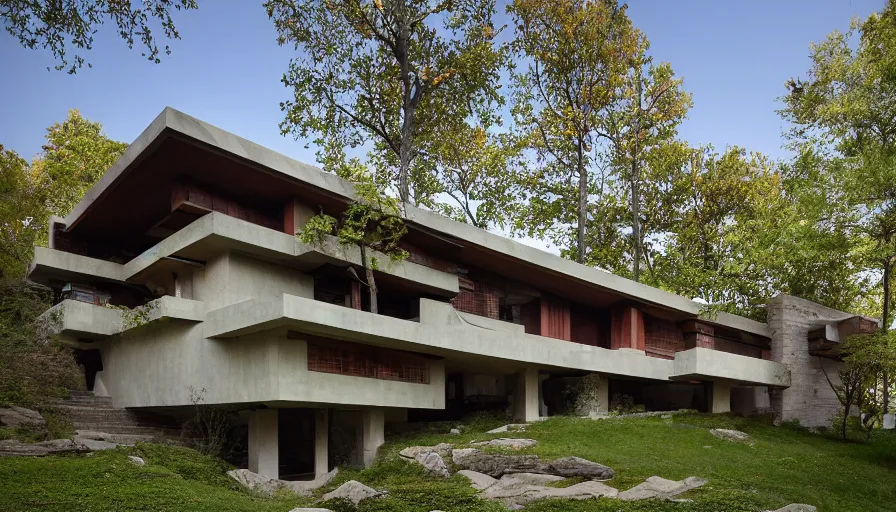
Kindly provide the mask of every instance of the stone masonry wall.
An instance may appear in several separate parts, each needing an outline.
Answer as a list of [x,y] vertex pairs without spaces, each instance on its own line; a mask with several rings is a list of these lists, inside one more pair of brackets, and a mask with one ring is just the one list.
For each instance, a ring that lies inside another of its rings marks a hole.
[[831,321],[837,321],[853,316],[800,298],[781,294],[768,304],[768,322],[772,332],[771,349],[772,360],[783,364],[791,371],[791,386],[787,389],[770,391],[771,406],[778,419],[785,421],[798,420],[803,426],[812,427],[829,426],[840,405],[823,372],[822,368],[835,384],[839,383],[838,372],[842,363],[810,355],[808,351],[808,331]]

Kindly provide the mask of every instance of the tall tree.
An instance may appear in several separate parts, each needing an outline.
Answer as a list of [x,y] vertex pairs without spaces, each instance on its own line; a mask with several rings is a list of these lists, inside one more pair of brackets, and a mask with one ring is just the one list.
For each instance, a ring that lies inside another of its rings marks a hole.
[[519,140],[513,134],[492,132],[487,125],[476,123],[472,124],[463,119],[459,119],[447,125],[433,140],[421,141],[421,164],[433,167],[427,174],[433,177],[435,183],[432,187],[451,200],[427,205],[448,216],[483,229],[503,228],[515,207],[518,188],[515,169],[521,148]]
[[670,64],[666,63],[655,65],[646,53],[650,45],[643,39],[638,54],[633,60],[623,91],[622,101],[616,102],[612,113],[600,129],[605,137],[612,142],[615,151],[616,167],[628,185],[632,234],[632,279],[639,282],[643,257],[644,233],[642,226],[642,208],[644,196],[643,188],[648,185],[643,168],[645,156],[651,149],[670,144],[677,135],[677,129],[692,105],[692,96],[683,90],[683,79],[676,78]]
[[333,139],[345,146],[355,147],[370,143],[379,173],[388,172],[388,178],[380,180],[396,187],[402,203],[423,201],[433,190],[413,190],[411,171],[418,154],[417,138],[427,137],[454,118],[464,118],[500,99],[498,95],[499,71],[504,54],[492,42],[498,33],[493,24],[494,0],[371,0],[268,0],[264,5],[275,26],[280,44],[292,44],[301,54],[292,60],[282,82],[294,91],[293,99],[280,105],[287,115],[281,126],[284,132],[304,137],[314,134],[320,146]]
[[[144,0],[140,3],[114,0],[86,0],[72,1],[50,0],[0,0],[0,21],[7,32],[18,39],[21,45],[30,49],[42,48],[48,50],[59,63],[55,68],[73,74],[83,67],[85,60],[78,52],[70,57],[69,48],[88,51],[92,49],[95,35],[99,27],[107,22],[114,23],[116,31],[131,50],[138,39],[143,48],[142,55],[154,63],[160,62],[160,50],[152,29],[158,27],[167,39],[179,39],[180,35],[172,17],[172,11],[197,9],[196,0]],[[170,48],[165,44],[164,53],[170,54]]]
[[530,203],[529,217],[524,230],[535,236],[554,231],[554,239],[565,245],[563,230],[569,225],[576,224],[574,242],[568,244],[579,263],[585,262],[589,197],[592,192],[590,168],[596,159],[592,154],[600,143],[598,129],[609,106],[616,102],[629,64],[636,54],[640,35],[633,27],[622,6],[614,0],[583,1],[579,0],[515,0],[508,8],[516,26],[517,38],[513,46],[527,66],[525,70],[514,75],[516,88],[514,112],[521,129],[529,133],[540,164],[528,182],[535,186]]
[[47,129],[46,140],[41,152],[33,163],[33,171],[37,179],[41,180],[47,191],[47,208],[50,214],[66,216],[89,188],[93,186],[126,150],[127,144],[112,140],[103,133],[102,124],[84,118],[77,109],[69,110],[65,121],[54,124]]
[[[848,33],[833,32],[822,42],[811,46],[811,66],[805,78],[791,80],[788,84],[790,92],[784,99],[785,107],[781,114],[795,126],[790,135],[793,139],[831,158],[843,160],[841,179],[843,196],[860,215],[855,227],[873,243],[874,249],[870,255],[871,267],[879,276],[882,292],[880,310],[884,330],[890,327],[892,304],[892,276],[896,259],[896,138],[896,41],[896,2],[890,0],[881,12],[873,14],[863,21],[854,20]],[[890,374],[883,375],[885,389],[889,388]],[[888,408],[888,400],[884,400],[884,413]]]

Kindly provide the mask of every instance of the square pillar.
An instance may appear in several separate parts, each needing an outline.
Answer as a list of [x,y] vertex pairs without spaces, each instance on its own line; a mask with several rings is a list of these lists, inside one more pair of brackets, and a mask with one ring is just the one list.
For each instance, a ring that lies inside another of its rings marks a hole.
[[363,461],[364,467],[370,466],[373,462],[376,456],[378,448],[385,442],[385,415],[383,409],[370,409],[364,411],[362,415],[362,443]]
[[263,476],[275,479],[279,478],[278,416],[278,409],[261,409],[250,412],[248,435],[249,470]]
[[712,381],[711,392],[710,413],[726,413],[731,411],[731,387],[729,382],[725,381]]
[[537,368],[530,367],[517,372],[513,399],[514,417],[515,420],[526,422],[537,421],[539,418],[539,387],[540,382]]
[[329,472],[329,448],[328,444],[329,432],[329,411],[326,409],[319,409],[315,411],[315,443],[314,462],[315,478],[321,477]]

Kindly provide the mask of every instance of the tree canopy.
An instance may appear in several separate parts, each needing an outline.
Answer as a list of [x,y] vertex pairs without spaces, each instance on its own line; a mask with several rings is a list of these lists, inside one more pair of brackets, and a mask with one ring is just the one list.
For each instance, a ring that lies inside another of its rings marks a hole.
[[139,2],[108,0],[81,0],[74,2],[43,0],[0,0],[0,20],[5,30],[27,48],[49,50],[57,61],[56,70],[65,70],[71,74],[77,73],[86,62],[80,51],[92,50],[95,35],[101,26],[107,23],[113,24],[118,34],[131,49],[138,43],[143,46],[142,55],[152,62],[160,63],[160,53],[171,54],[168,44],[160,50],[154,29],[159,29],[166,39],[179,39],[180,35],[173,20],[172,11],[197,9],[196,0],[143,0]]

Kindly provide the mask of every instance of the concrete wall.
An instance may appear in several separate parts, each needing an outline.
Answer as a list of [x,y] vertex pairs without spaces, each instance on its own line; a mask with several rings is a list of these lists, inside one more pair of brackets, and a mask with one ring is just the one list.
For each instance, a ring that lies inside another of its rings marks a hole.
[[259,260],[238,253],[227,252],[208,262],[205,269],[195,272],[193,276],[193,298],[206,303],[207,311],[255,298],[273,297],[286,293],[302,297],[313,298],[313,278],[288,267]]
[[786,295],[779,295],[768,304],[768,315],[769,325],[772,331],[771,344],[772,360],[781,363],[791,371],[791,386],[787,389],[771,391],[771,405],[777,417],[783,421],[799,420],[802,425],[812,427],[829,426],[832,418],[840,407],[839,401],[825,378],[822,367],[834,383],[839,383],[838,372],[841,366],[839,362],[810,355],[808,351],[808,331],[821,326],[827,321],[844,319],[852,315],[825,307],[803,299]]
[[367,405],[390,407],[444,408],[444,364],[440,361],[430,361],[430,384],[417,384],[307,371],[307,343],[303,340],[287,339],[286,330],[276,329],[227,340],[209,340],[204,338],[201,325],[178,322],[165,322],[124,333],[105,342],[102,349],[104,367],[103,382],[116,407],[174,406],[191,404],[190,387],[206,390],[204,403],[250,403],[287,401],[314,404]]

